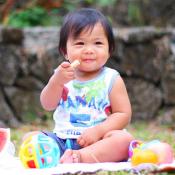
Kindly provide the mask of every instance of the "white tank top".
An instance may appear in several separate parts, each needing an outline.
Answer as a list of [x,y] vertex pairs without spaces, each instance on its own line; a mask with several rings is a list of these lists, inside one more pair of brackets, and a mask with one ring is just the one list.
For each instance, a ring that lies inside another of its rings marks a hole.
[[72,80],[65,85],[63,92],[62,97],[53,115],[54,121],[55,119],[55,124],[54,133],[56,133],[58,137],[63,138],[77,138],[82,133],[84,129],[94,126],[101,122],[103,122],[106,118],[111,112],[110,102],[109,98],[109,94],[111,90],[116,78],[120,74],[115,70],[110,68],[104,67],[99,75],[91,80],[85,81]]

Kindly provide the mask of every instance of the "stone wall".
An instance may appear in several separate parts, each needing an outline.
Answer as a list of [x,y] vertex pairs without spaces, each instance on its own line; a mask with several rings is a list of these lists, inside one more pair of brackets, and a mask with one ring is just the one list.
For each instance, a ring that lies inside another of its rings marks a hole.
[[[174,47],[175,35],[175,30],[171,29],[158,29],[151,27],[144,27],[140,28],[126,28],[114,29],[116,42],[116,50],[115,52],[107,64],[108,66],[118,70],[123,77],[131,100],[133,112],[133,119],[148,120],[157,118],[161,111],[169,111],[169,122],[171,122],[174,116],[175,100],[175,51]],[[27,28],[23,29],[5,28],[1,26],[0,29],[0,76],[0,127],[4,126],[17,127],[22,122],[29,121],[32,117],[41,118],[45,115],[45,112],[40,105],[39,96],[42,89],[47,82],[53,71],[63,59],[58,53],[58,35],[59,29],[54,27],[50,28]]]

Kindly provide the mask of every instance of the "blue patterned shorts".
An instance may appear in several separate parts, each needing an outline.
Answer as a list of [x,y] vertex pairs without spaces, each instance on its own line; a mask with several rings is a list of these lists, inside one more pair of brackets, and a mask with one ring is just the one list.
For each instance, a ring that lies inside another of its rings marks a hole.
[[60,150],[60,155],[61,157],[64,153],[66,149],[68,149],[77,150],[81,148],[79,144],[78,144],[76,139],[62,139],[58,137],[57,136],[55,133],[44,131],[41,132],[48,136],[54,139],[58,145]]

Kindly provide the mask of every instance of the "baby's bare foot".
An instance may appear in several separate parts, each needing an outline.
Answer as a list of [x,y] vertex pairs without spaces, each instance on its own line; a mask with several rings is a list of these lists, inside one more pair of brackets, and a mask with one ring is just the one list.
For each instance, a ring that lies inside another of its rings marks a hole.
[[67,149],[69,150],[66,150],[60,160],[60,163],[79,163],[80,161],[80,155],[79,151],[75,150],[77,151],[73,150]]

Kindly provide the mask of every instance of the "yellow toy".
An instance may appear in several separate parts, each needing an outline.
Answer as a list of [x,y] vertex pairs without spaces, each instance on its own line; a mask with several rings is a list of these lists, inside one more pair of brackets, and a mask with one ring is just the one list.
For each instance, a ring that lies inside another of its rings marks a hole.
[[162,142],[161,142],[158,140],[154,140],[150,142],[145,143],[141,141],[135,140],[131,142],[129,148],[129,157],[131,161],[131,164],[134,166],[138,165],[142,163],[151,163],[155,164],[172,163],[173,161],[173,152],[171,147],[169,144]]
[[136,166],[142,163],[150,163],[157,164],[158,162],[158,157],[156,153],[150,150],[135,150],[133,155],[131,159],[131,164],[134,166]]

